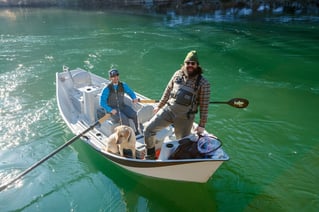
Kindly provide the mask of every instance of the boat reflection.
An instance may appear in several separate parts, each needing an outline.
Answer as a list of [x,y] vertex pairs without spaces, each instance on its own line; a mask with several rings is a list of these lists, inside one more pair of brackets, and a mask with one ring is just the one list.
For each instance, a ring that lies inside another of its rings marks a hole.
[[166,211],[168,210],[173,211],[179,210],[186,211],[192,210],[207,211],[215,211],[216,209],[215,193],[209,185],[209,181],[205,184],[174,181],[151,178],[139,175],[129,172],[107,160],[88,145],[82,142],[76,144],[76,150],[79,151],[78,158],[85,163],[88,164],[89,171],[94,172],[100,172],[114,183],[122,195],[122,198],[126,205],[126,210],[129,211],[161,210]]

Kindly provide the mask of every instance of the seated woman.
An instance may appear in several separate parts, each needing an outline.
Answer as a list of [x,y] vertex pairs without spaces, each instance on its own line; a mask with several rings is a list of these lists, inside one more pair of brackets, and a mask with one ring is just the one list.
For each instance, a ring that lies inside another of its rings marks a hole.
[[134,92],[126,83],[119,80],[119,71],[115,69],[111,69],[108,73],[109,73],[109,78],[111,82],[103,88],[100,99],[100,105],[104,108],[107,113],[111,113],[113,120],[120,123],[121,125],[125,125],[130,126],[129,122],[129,118],[133,120],[136,129],[135,134],[139,134],[137,114],[135,110],[129,106],[124,103],[124,97],[125,93],[129,95],[133,102],[137,104],[138,100]]

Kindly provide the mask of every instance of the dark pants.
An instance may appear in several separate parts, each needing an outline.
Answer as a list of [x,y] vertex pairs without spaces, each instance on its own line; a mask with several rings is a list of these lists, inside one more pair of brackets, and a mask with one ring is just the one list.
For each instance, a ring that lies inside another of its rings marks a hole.
[[117,108],[115,109],[119,112],[117,114],[113,115],[112,114],[112,118],[115,122],[119,122],[121,125],[125,125],[130,126],[129,121],[129,119],[132,119],[134,123],[137,132],[138,130],[138,123],[137,114],[135,110],[130,107],[126,105],[122,106],[121,105],[120,109]]

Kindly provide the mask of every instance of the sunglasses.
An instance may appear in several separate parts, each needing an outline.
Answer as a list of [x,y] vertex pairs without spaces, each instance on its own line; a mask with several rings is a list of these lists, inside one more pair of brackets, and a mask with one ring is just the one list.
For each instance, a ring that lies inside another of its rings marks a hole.
[[197,62],[192,61],[188,61],[186,62],[185,63],[185,64],[194,66],[196,63]]

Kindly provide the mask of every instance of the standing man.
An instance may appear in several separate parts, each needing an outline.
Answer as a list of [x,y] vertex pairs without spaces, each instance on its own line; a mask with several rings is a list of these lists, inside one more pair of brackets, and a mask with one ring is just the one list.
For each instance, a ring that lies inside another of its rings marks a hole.
[[109,78],[111,82],[103,88],[100,99],[100,105],[104,108],[107,113],[111,113],[111,116],[114,121],[118,122],[122,125],[130,126],[129,122],[129,118],[133,120],[136,130],[135,135],[139,134],[138,127],[138,122],[137,115],[136,111],[124,103],[124,97],[125,93],[129,95],[133,102],[137,104],[138,100],[134,92],[126,83],[119,80],[119,71],[115,69],[111,69],[108,73],[109,73]]
[[155,159],[155,141],[156,133],[171,124],[174,124],[175,134],[178,140],[179,139],[189,135],[194,121],[195,115],[198,111],[198,106],[200,110],[200,119],[199,124],[196,130],[198,133],[202,133],[205,129],[205,125],[207,121],[210,96],[210,84],[202,75],[203,71],[199,64],[197,52],[193,50],[188,53],[180,70],[176,71],[168,83],[166,88],[158,105],[154,110],[155,116],[151,119],[149,124],[146,128],[144,133],[147,150],[145,158],[148,159]]

